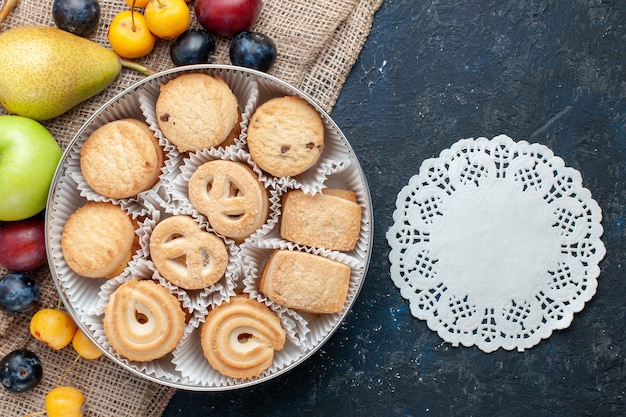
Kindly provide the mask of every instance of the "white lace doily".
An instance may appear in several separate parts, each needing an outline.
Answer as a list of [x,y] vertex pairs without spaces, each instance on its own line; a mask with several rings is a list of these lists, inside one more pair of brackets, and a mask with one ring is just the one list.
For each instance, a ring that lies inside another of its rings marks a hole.
[[552,334],[553,330],[566,328],[574,317],[595,294],[599,272],[598,264],[606,252],[602,242],[601,209],[584,187],[579,172],[569,167],[546,146],[515,141],[502,134],[490,140],[485,138],[461,140],[435,158],[424,161],[418,175],[413,176],[397,197],[393,226],[386,233],[390,247],[391,277],[403,297],[409,301],[412,315],[423,320],[446,341],[453,345],[476,346],[487,353],[499,348],[525,350]]

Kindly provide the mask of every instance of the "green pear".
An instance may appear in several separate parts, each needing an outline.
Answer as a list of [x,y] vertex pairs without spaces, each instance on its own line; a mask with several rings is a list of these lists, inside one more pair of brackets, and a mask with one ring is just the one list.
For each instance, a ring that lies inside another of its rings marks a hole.
[[128,66],[149,74],[149,70],[136,64],[124,61],[114,52],[90,40],[53,27],[41,26],[20,26],[8,30],[0,34],[0,103],[8,112],[41,121],[59,116],[78,104],[92,97],[107,88],[115,79],[120,72],[123,65]]

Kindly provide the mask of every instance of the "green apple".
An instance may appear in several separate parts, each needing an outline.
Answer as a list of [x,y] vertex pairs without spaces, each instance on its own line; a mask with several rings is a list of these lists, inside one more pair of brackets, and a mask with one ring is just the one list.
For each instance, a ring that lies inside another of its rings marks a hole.
[[48,194],[53,177],[62,155],[62,151],[57,142],[44,126],[32,119],[23,116],[3,115],[0,118],[0,221],[10,221],[26,219],[42,211],[46,206]]

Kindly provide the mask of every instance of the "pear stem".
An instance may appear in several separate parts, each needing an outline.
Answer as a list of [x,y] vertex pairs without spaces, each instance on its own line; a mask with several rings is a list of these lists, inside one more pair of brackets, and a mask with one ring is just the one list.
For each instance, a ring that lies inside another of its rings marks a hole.
[[152,75],[156,73],[155,71],[149,68],[134,61],[125,59],[120,57],[119,60],[122,66],[139,72],[147,76],[148,76]]
[[0,31],[2,28],[2,24],[6,19],[10,13],[18,3],[19,0],[6,0],[0,10]]

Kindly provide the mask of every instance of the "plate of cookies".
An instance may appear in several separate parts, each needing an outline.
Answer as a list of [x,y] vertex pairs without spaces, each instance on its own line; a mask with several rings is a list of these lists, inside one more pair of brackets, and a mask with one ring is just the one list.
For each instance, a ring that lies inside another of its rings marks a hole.
[[371,201],[366,179],[349,142],[329,115],[303,92],[268,74],[239,67],[208,64],[173,68],[145,78],[109,101],[86,121],[66,149],[51,187],[46,221],[47,243],[52,275],[63,302],[81,329],[110,359],[142,377],[174,388],[204,391],[228,390],[253,385],[280,375],[306,360],[332,336],[357,298],[370,261],[373,222]]

